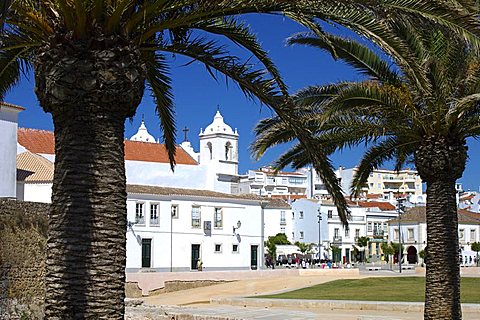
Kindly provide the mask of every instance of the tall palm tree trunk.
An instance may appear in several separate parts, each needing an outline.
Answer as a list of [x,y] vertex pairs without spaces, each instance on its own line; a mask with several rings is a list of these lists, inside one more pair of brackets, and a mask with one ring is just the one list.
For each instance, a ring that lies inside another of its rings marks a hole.
[[57,45],[41,54],[35,66],[37,86],[36,93],[44,110],[52,114],[55,128],[55,168],[47,247],[45,315],[47,319],[124,319],[124,293],[126,250],[126,182],[124,160],[124,122],[127,117],[132,116],[141,99],[144,87],[141,65],[138,61],[138,53],[121,46],[114,50],[85,48],[84,42],[77,45]]
[[428,262],[426,266],[426,277],[425,310],[424,319],[461,319],[460,290],[460,276],[458,246],[458,221],[456,201],[455,180],[444,181],[440,180],[427,183],[427,206],[426,210],[427,224],[427,239],[429,254]]
[[425,138],[422,144],[415,153],[415,161],[418,172],[427,185],[427,205],[426,209],[428,256],[426,271],[426,282],[424,320],[454,319],[461,319],[460,288],[460,281],[458,231],[458,221],[455,186],[456,180],[461,177],[465,168],[467,156],[467,149],[465,140],[460,141],[442,136],[434,136]]

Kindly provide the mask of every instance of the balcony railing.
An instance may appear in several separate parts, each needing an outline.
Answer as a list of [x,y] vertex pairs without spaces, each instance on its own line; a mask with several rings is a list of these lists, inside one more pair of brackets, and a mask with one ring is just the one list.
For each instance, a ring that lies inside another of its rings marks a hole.
[[159,218],[151,218],[150,221],[150,225],[157,226],[158,226],[160,221]]
[[135,219],[135,224],[144,225],[145,223],[145,217],[143,216],[136,216]]
[[374,230],[373,233],[374,236],[381,236],[383,237],[385,233],[385,231],[383,230]]
[[280,221],[280,225],[286,225],[286,219],[281,219]]
[[333,243],[335,244],[342,243],[342,236],[334,236],[332,242]]

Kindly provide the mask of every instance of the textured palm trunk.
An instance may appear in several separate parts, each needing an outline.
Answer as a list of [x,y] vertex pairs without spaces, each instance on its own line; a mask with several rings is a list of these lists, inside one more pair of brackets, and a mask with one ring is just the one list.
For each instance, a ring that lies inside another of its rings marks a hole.
[[460,276],[458,247],[458,221],[456,201],[455,180],[444,181],[440,180],[427,183],[427,206],[426,210],[427,222],[427,238],[429,257],[426,267],[425,318],[426,319],[461,319],[460,290]]
[[96,43],[97,48],[93,49],[82,43],[69,45],[54,44],[40,55],[35,67],[37,95],[44,110],[52,114],[55,128],[55,168],[47,247],[45,315],[47,319],[124,319],[124,294],[126,247],[126,184],[124,160],[124,120],[133,115],[143,93],[144,86],[141,65],[138,61],[138,53],[128,47],[119,45],[112,50],[101,48],[102,44]]
[[467,148],[464,141],[458,141],[442,137],[431,137],[426,139],[415,155],[415,162],[420,175],[427,185],[427,205],[426,209],[427,227],[428,260],[426,266],[426,285],[424,319],[430,320],[453,319],[461,319],[460,288],[460,280],[458,230],[458,221],[455,185],[456,180],[462,176],[465,167],[467,156]]

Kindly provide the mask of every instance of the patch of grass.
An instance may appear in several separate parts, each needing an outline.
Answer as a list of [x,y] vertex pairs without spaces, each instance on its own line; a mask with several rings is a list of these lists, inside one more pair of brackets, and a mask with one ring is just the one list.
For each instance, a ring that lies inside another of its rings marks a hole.
[[[347,280],[337,280],[318,285],[297,290],[274,295],[256,296],[256,298],[300,299],[323,300],[348,300],[371,301],[424,302],[425,282],[425,277],[374,277],[370,278]],[[461,278],[461,303],[480,303],[480,278]]]

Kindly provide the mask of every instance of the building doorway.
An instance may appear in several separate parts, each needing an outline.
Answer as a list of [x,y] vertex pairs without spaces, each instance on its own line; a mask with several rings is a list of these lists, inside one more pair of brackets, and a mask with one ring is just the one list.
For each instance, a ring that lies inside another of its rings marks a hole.
[[198,244],[192,244],[191,249],[191,270],[196,270],[197,268],[197,264],[200,257],[200,245]]
[[142,268],[150,268],[151,266],[151,239],[142,239]]
[[258,267],[258,245],[251,245],[251,268],[252,270],[256,270]]
[[407,260],[409,264],[416,264],[418,261],[417,250],[414,246],[410,246],[407,251]]

